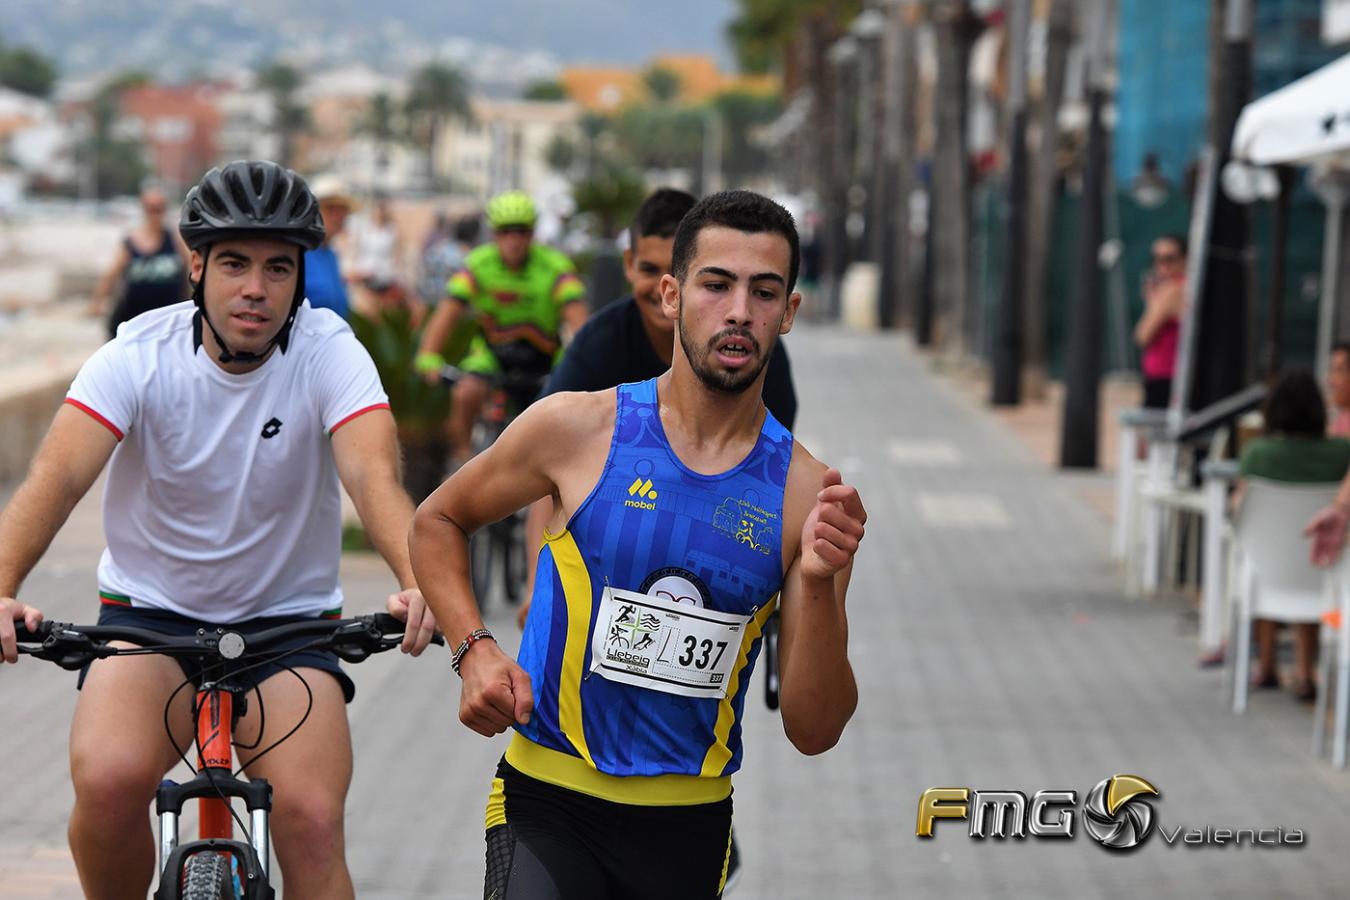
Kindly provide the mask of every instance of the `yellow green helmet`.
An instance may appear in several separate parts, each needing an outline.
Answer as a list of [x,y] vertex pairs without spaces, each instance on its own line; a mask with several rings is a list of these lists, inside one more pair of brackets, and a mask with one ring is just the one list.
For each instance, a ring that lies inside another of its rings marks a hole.
[[492,228],[497,229],[516,227],[533,227],[536,220],[536,209],[531,197],[523,191],[514,190],[504,192],[492,198],[488,203],[486,209],[487,217]]

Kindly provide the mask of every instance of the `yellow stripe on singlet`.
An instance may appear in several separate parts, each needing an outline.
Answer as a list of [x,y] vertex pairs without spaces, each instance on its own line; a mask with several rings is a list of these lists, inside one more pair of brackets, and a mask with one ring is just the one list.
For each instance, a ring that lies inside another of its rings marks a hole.
[[675,773],[651,776],[617,776],[600,772],[577,757],[536,744],[517,732],[513,737],[505,753],[506,763],[528,776],[570,790],[617,803],[646,806],[679,806],[712,803],[726,799],[731,793],[731,780],[729,776],[709,778]]
[[596,768],[585,738],[580,691],[593,601],[591,578],[572,534],[565,530],[557,535],[545,535],[545,542],[549,548],[563,588],[567,611],[567,629],[559,682],[558,720],[561,730],[577,753],[591,769]]
[[740,689],[740,677],[745,668],[750,651],[754,643],[761,635],[766,621],[777,606],[778,594],[757,612],[746,627],[725,697],[720,702],[714,730],[714,741],[707,751],[701,769],[701,777],[714,777],[721,776],[732,755],[729,745],[730,732],[735,720],[735,712],[732,704]]

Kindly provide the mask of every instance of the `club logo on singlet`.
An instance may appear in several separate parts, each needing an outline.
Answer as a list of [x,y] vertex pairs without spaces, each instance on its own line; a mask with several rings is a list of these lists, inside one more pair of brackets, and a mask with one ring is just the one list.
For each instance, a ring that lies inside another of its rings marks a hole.
[[676,603],[702,608],[707,607],[710,597],[707,585],[694,573],[681,567],[664,567],[649,574],[639,587],[641,593]]
[[714,512],[712,526],[727,537],[763,555],[770,555],[778,541],[778,515],[761,507],[753,491],[740,498],[727,497]]
[[261,436],[264,439],[270,439],[278,434],[283,424],[278,418],[273,417],[262,427]]
[[629,496],[624,502],[624,506],[650,511],[655,511],[658,493],[649,477],[654,468],[650,460],[640,460],[634,467],[636,476],[628,488],[627,492]]

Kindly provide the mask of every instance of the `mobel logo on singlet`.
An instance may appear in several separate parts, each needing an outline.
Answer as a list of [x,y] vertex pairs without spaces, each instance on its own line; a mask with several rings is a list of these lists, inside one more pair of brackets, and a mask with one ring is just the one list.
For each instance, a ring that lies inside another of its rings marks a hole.
[[278,434],[283,424],[278,418],[273,417],[262,427],[261,436],[264,439],[270,439]]
[[655,501],[658,495],[651,480],[638,477],[633,482],[628,489],[629,499],[625,499],[624,506],[647,510],[656,510]]

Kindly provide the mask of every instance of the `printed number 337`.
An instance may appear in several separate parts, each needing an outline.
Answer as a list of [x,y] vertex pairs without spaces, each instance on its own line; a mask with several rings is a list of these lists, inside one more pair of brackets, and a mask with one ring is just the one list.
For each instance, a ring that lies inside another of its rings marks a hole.
[[[683,640],[685,652],[679,656],[678,661],[679,665],[686,667],[691,665],[700,670],[716,667],[728,645],[725,641],[714,642],[708,639],[698,641],[694,636],[686,636]],[[715,646],[717,656],[711,657]]]

